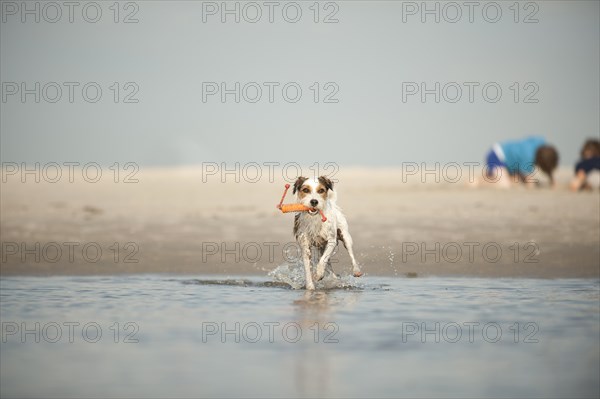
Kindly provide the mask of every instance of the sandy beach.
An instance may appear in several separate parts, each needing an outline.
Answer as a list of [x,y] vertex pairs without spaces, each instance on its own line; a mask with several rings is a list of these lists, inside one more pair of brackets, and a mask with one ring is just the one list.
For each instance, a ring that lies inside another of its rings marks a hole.
[[[65,175],[57,183],[35,182],[32,175],[23,184],[18,176],[7,176],[1,187],[2,275],[78,275],[132,273],[238,274],[265,274],[297,254],[292,232],[293,216],[275,210],[286,181],[276,172],[272,183],[265,177],[256,182],[236,181],[234,176],[203,176],[200,166],[184,168],[142,169],[136,174],[137,183],[115,182],[111,172],[106,170],[100,182],[89,183],[76,173],[71,183]],[[437,184],[434,176],[407,175],[399,169],[376,169],[342,168],[336,176],[339,204],[344,209],[354,238],[356,255],[367,276],[445,276],[573,278],[598,278],[600,259],[600,195],[598,190],[576,194],[567,190],[570,168],[558,172],[559,187],[554,190],[544,186],[538,189],[519,187],[509,190],[490,188],[469,188],[464,179],[453,184],[442,177]],[[334,269],[344,274],[350,272],[349,258],[342,247],[334,258]],[[293,202],[290,192],[285,202]]]

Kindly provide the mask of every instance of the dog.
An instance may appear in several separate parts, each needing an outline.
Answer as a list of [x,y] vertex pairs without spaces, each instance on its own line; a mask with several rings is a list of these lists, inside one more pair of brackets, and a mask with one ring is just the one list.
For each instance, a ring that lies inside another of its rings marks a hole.
[[[313,179],[309,179],[305,177],[298,177],[293,187],[293,192],[296,196],[298,202],[312,209],[295,215],[293,232],[300,249],[306,275],[306,290],[315,290],[314,281],[322,280],[326,271],[335,277],[330,261],[331,256],[339,241],[342,241],[349,254],[353,269],[353,276],[358,277],[363,275],[353,253],[353,241],[348,229],[348,224],[344,215],[336,203],[337,195],[333,188],[333,182],[325,176]],[[313,249],[319,252],[319,259],[314,276],[311,271],[311,257]],[[319,211],[323,212],[327,220],[322,222]]]

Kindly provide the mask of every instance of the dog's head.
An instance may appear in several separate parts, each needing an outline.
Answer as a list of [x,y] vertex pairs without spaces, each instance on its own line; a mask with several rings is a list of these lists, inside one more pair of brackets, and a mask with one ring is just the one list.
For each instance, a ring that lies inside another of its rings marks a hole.
[[333,182],[326,177],[322,176],[317,179],[309,179],[305,177],[298,177],[293,188],[293,194],[296,194],[298,202],[314,210],[308,212],[309,214],[314,215],[318,214],[318,210],[324,210],[329,197],[333,191]]

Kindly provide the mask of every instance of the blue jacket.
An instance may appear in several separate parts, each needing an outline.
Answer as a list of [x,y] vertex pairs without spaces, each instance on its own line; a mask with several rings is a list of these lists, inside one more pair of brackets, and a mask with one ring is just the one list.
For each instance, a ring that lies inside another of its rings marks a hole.
[[519,140],[506,141],[499,144],[503,151],[505,159],[503,160],[508,170],[512,174],[520,173],[524,175],[528,175],[534,171],[535,163],[535,156],[538,149],[545,144],[545,139],[540,136],[532,136],[525,139]]

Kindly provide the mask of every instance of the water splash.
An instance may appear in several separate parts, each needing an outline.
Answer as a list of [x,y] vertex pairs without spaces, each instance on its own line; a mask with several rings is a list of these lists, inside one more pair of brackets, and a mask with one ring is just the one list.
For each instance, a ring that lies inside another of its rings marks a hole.
[[[294,289],[300,289],[305,288],[306,284],[304,266],[300,260],[296,262],[290,262],[282,264],[267,274],[268,276],[278,283],[283,283],[288,285]],[[325,276],[322,280],[315,283],[315,288],[324,290],[333,289],[364,289],[364,284],[358,282],[356,278],[351,275],[335,276],[330,274]]]
[[289,284],[282,282],[275,282],[269,281],[259,282],[246,279],[219,279],[209,280],[194,279],[190,280],[186,280],[182,281],[183,284],[190,285],[208,285],[227,286],[250,287],[266,287],[285,288],[289,289],[292,288]]
[[398,272],[397,269],[394,264],[394,258],[395,254],[394,253],[390,248],[389,251],[388,259],[390,263],[390,267],[394,272],[394,276],[398,276]]

